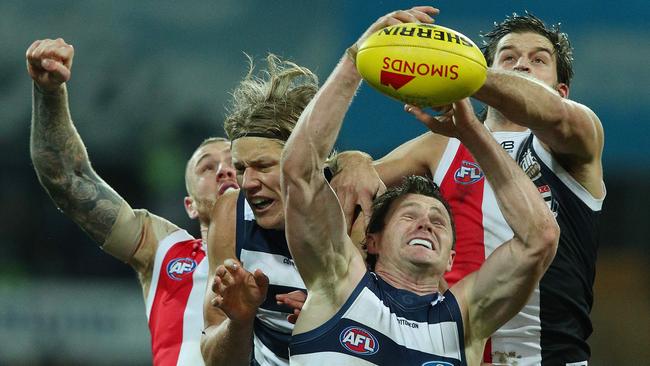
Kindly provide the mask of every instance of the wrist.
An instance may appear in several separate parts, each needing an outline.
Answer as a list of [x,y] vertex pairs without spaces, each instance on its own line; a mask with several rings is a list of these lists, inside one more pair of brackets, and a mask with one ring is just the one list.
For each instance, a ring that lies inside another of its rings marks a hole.
[[346,49],[346,53],[347,57],[351,60],[354,65],[356,66],[356,60],[358,52],[358,47],[356,43],[355,43]]
[[65,93],[65,84],[63,83],[51,89],[47,88],[43,88],[41,85],[34,81],[33,84],[33,88],[34,92],[39,94],[43,96],[63,96]]
[[256,313],[249,314],[251,315],[240,316],[236,318],[228,318],[229,328],[233,330],[233,331],[247,333],[254,328],[253,327],[254,321],[256,317]]
[[341,170],[357,165],[365,164],[372,165],[373,160],[371,156],[365,152],[357,151],[348,151],[344,152],[338,153],[335,152],[327,159],[325,165],[330,170],[332,177],[336,176]]

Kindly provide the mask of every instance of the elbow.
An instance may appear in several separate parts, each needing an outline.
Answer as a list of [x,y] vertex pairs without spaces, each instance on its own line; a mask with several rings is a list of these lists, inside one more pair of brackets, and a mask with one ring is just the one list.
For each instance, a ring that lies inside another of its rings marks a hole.
[[211,365],[210,348],[208,347],[208,343],[206,334],[204,333],[201,338],[200,343],[200,349],[203,360],[206,366]]
[[209,335],[211,329],[207,328],[203,333],[200,342],[200,349],[203,360],[206,366],[212,366],[217,365],[220,363],[217,359],[215,352],[214,342]]
[[281,161],[281,184],[283,192],[288,192],[290,189],[290,187],[300,185],[300,182],[304,181],[304,161],[302,164],[300,161],[294,154],[285,154],[283,153]]
[[318,173],[322,174],[324,163],[324,159],[319,159],[315,149],[296,149],[293,144],[288,144],[285,148],[282,153],[280,164],[282,186],[285,187],[292,185],[302,185],[306,183],[312,182],[314,178]]
[[558,246],[560,235],[560,229],[554,218],[549,218],[540,225],[535,235],[537,239],[536,252],[539,259],[538,263],[541,265],[543,270],[545,271],[554,259]]

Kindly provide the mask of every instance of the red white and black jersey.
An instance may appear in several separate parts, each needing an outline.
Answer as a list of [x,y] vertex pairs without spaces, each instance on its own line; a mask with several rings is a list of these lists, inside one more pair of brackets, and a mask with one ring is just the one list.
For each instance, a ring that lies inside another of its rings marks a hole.
[[[603,199],[596,199],[563,169],[543,147],[530,131],[522,132],[492,132],[497,141],[515,159],[533,181],[556,217],[561,233],[557,255],[523,310],[495,333],[488,345],[486,361],[498,363],[524,365],[586,365],[590,352],[586,341],[592,330],[589,315],[592,305],[596,252],[598,244],[596,230]],[[457,139],[450,139],[434,176],[434,181],[440,185],[443,195],[450,203],[457,230],[456,256],[452,271],[445,276],[450,286],[479,267],[495,248],[513,237],[513,233],[503,217],[497,204],[494,192],[471,153]]]
[[177,230],[168,235],[159,242],[154,264],[151,284],[146,299],[146,309],[152,344],[153,364],[157,366],[184,365],[204,365],[200,349],[201,332],[204,326],[203,305],[208,275],[208,264],[205,246],[200,239],[195,239],[184,230]]

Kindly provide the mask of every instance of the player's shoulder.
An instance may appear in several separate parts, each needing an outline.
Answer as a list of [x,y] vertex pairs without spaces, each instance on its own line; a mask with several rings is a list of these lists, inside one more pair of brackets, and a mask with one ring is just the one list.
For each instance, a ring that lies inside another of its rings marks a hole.
[[171,234],[177,231],[181,230],[181,228],[175,224],[163,217],[150,212],[146,209],[134,209],[133,211],[136,217],[139,217],[142,222],[144,227],[150,230],[154,237],[156,241],[159,241]]

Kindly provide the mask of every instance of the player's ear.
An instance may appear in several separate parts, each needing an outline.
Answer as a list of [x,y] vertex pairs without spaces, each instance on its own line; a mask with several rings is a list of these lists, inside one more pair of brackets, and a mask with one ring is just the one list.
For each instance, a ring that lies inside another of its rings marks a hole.
[[187,196],[184,199],[184,206],[187,213],[190,219],[197,219],[199,214],[194,201],[191,197]]
[[367,249],[367,253],[377,255],[378,253],[378,245],[377,247],[378,239],[378,234],[374,233],[369,233],[366,235],[365,244]]
[[446,272],[447,272],[451,271],[452,267],[455,257],[456,253],[455,250],[452,249],[450,252],[449,260],[446,268]]
[[556,89],[560,95],[560,96],[564,98],[568,98],[569,96],[569,87],[567,84],[563,83],[558,83],[556,87]]

